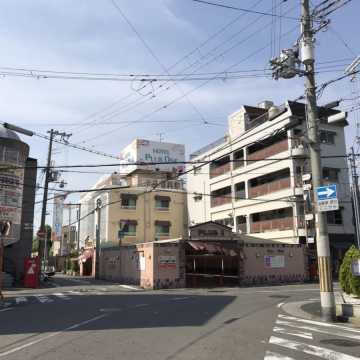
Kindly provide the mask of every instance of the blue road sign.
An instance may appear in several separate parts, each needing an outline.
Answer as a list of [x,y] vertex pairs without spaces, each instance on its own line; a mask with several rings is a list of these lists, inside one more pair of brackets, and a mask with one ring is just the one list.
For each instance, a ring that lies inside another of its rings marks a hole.
[[316,193],[318,201],[326,200],[337,199],[337,185],[335,184],[330,184],[332,185],[328,185],[319,187],[316,188]]

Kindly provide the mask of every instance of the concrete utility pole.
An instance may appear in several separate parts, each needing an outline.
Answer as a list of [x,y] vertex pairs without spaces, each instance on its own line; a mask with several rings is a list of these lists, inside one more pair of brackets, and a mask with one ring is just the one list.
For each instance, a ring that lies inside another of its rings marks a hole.
[[49,142],[47,162],[47,166],[45,170],[45,178],[43,198],[42,205],[42,210],[41,217],[40,230],[38,235],[39,239],[38,248],[38,254],[40,261],[40,263],[45,253],[44,249],[45,247],[45,242],[47,241],[46,234],[45,224],[46,216],[46,212],[48,193],[48,186],[50,179],[50,167],[51,163],[52,147],[54,134],[54,130],[52,128],[50,131],[50,138]]
[[[309,0],[301,0],[301,38],[293,48],[282,50],[279,58],[275,58],[270,61],[273,71],[273,76],[276,80],[280,78],[291,79],[297,75],[301,75],[305,77],[305,92],[306,104],[305,111],[307,131],[307,139],[309,147],[310,157],[312,187],[314,191],[322,185],[322,172],[320,152],[319,123],[316,93],[315,75],[314,38],[314,34],[328,25],[329,21],[325,20],[325,16],[329,13],[338,2],[322,7],[323,3],[319,4],[311,14],[310,9]],[[321,310],[322,316],[325,321],[333,321],[336,315],[335,302],[332,279],[330,250],[327,225],[327,215],[319,210],[316,198],[315,218],[316,222],[316,240],[320,286]],[[316,30],[313,26],[313,19],[316,17],[322,21]],[[299,47],[301,56],[299,60]],[[303,64],[304,69],[300,68]]]
[[102,202],[100,198],[98,198],[96,202],[97,223],[96,234],[96,248],[95,257],[96,255],[95,262],[95,279],[99,279],[100,277],[100,244],[101,216],[101,210]]
[[77,251],[81,250],[80,249],[80,226],[81,220],[80,222],[81,216],[81,203],[77,204],[78,207],[77,212],[77,243]]
[[[302,61],[305,66],[305,78],[307,129],[309,143],[313,190],[322,185],[322,171],[320,153],[320,146],[318,126],[319,121],[317,107],[315,76],[314,39],[314,31],[312,27],[312,20],[310,12],[309,0],[301,0],[302,28],[301,51]],[[335,302],[332,279],[330,250],[327,225],[327,218],[325,212],[320,212],[316,208],[316,239],[318,262],[318,267],[320,286],[321,313],[324,320],[329,321],[333,321],[336,316]]]
[[[46,213],[48,193],[48,186],[52,179],[51,162],[53,141],[55,136],[60,136],[66,145],[66,141],[71,135],[64,132],[60,132],[53,129],[47,132],[50,134],[49,139],[48,155],[47,160],[47,165],[45,171],[45,178],[43,198],[42,204],[42,208],[40,228],[38,234],[39,240],[38,249],[38,253],[40,261],[44,256],[44,264],[46,267],[47,251],[46,241],[47,242],[45,223],[46,219]],[[46,252],[44,250],[46,246]]]
[[358,177],[356,168],[355,157],[354,149],[355,148],[351,147],[351,153],[350,162],[351,168],[352,184],[353,202],[356,227],[356,231],[358,247],[360,250],[360,213],[359,200],[359,196]]

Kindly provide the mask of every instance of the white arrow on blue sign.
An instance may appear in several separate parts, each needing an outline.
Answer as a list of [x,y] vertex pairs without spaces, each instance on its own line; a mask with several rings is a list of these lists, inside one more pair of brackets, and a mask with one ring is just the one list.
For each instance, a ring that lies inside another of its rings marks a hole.
[[332,184],[330,185],[318,187],[316,188],[316,192],[318,201],[324,200],[337,199],[337,188],[336,184]]

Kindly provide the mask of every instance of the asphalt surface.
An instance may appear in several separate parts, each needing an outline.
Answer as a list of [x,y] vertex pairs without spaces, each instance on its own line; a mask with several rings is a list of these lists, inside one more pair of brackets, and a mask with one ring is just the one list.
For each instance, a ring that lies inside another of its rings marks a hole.
[[43,289],[10,291],[6,292],[6,305],[0,308],[0,359],[44,360],[69,359],[143,359],[169,360],[174,359],[222,359],[318,359],[347,360],[360,359],[360,329],[347,324],[325,324],[315,320],[309,320],[285,311],[292,303],[318,299],[318,288],[314,285],[301,285],[247,288],[190,289],[155,291],[140,291],[135,288],[125,288],[117,284],[59,277],[54,279],[54,287]]

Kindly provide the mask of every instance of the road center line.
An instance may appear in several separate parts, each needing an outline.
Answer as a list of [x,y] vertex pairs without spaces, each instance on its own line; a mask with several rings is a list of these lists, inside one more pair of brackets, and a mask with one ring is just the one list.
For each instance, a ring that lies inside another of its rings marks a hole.
[[66,328],[60,331],[49,334],[43,337],[33,341],[24,344],[4,352],[0,353],[0,357],[3,357],[19,351],[46,340],[53,337],[58,336],[58,335],[67,331],[72,330],[87,324],[101,319],[109,315],[103,314],[73,325]]

